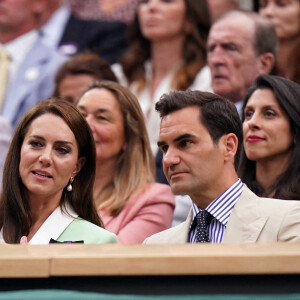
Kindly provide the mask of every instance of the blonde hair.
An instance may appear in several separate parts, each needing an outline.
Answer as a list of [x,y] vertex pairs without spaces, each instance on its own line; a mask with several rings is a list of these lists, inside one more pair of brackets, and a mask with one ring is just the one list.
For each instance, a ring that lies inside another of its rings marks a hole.
[[138,101],[136,97],[126,88],[117,83],[108,81],[101,81],[93,84],[83,93],[79,99],[88,91],[92,89],[105,89],[113,93],[120,105],[121,111],[123,115],[126,147],[120,154],[118,158],[116,170],[117,170],[112,182],[103,189],[100,195],[96,200],[97,210],[104,210],[113,216],[118,215],[126,203],[129,197],[135,192],[141,192],[149,183],[154,181],[155,168],[154,159],[151,150],[144,120],[143,114]]

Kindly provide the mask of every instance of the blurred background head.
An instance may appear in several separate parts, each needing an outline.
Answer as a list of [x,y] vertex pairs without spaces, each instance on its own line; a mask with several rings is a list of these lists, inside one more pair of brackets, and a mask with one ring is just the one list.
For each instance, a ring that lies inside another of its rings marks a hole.
[[105,80],[116,81],[117,80],[108,63],[98,55],[94,53],[84,53],[76,55],[62,65],[59,69],[56,75],[55,80],[56,87],[55,89],[54,96],[62,98],[74,104],[81,93],[91,84],[95,81]]

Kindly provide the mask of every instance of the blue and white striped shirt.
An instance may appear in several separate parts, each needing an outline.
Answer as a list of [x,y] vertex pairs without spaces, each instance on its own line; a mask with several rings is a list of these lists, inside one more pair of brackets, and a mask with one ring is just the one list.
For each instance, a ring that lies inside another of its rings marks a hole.
[[[234,207],[244,188],[244,185],[240,179],[239,180],[219,196],[208,206],[204,209],[213,216],[213,219],[208,227],[209,239],[210,243],[221,243],[223,239],[224,233],[231,213]],[[193,214],[189,235],[189,243],[196,243],[196,226],[193,226],[195,217],[201,210],[193,202],[192,206]]]

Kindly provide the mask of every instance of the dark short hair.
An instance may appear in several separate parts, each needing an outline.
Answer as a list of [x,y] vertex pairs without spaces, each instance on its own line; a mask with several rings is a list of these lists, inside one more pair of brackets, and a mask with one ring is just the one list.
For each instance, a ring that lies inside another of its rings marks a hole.
[[209,92],[195,91],[187,90],[189,91],[173,91],[162,96],[155,106],[156,110],[160,113],[160,117],[162,118],[171,113],[187,107],[195,106],[199,108],[200,121],[207,129],[214,143],[217,144],[220,138],[225,135],[231,133],[235,134],[238,139],[238,147],[235,159],[235,168],[237,169],[240,153],[240,149],[242,142],[242,124],[236,108],[234,104],[225,98]]
[[273,53],[275,59],[277,55],[278,45],[278,40],[275,29],[274,25],[267,19],[255,14],[256,13],[252,13],[255,25],[255,31],[253,39],[253,46],[255,51],[257,55],[260,55],[266,53]]
[[85,52],[76,55],[71,58],[61,65],[56,74],[55,79],[55,90],[53,95],[56,97],[59,96],[59,86],[62,80],[66,77],[70,75],[76,76],[77,75],[89,75],[95,78],[95,80],[108,80],[112,81],[117,82],[117,78],[111,69],[109,64],[102,58],[98,54],[90,52]]
[[19,243],[21,236],[28,235],[32,222],[32,218],[30,211],[29,203],[25,187],[19,176],[20,153],[23,142],[30,126],[35,119],[45,114],[53,114],[63,119],[74,134],[78,148],[78,157],[85,157],[85,162],[83,166],[72,184],[73,189],[71,193],[64,188],[60,204],[63,207],[68,201],[80,217],[97,225],[102,225],[94,205],[93,196],[93,188],[95,176],[96,158],[93,136],[86,121],[78,110],[68,102],[58,99],[53,98],[49,100],[41,102],[28,111],[19,124],[13,136],[4,167],[3,175],[2,192],[0,200],[0,228],[2,228],[5,241],[9,243]]
[[[300,86],[292,81],[279,76],[269,75],[260,75],[255,81],[252,87],[249,88],[246,94],[243,105],[243,112],[252,94],[258,89],[269,89],[273,92],[276,99],[281,108],[285,111],[289,119],[291,131],[295,138],[295,142],[292,146],[291,154],[287,166],[286,171],[281,174],[272,187],[274,190],[274,197],[284,199],[299,199],[300,193],[300,113]],[[242,180],[256,193],[261,196],[265,196],[265,191],[260,187],[256,181],[256,162],[252,161],[248,159],[244,150],[242,150],[241,159],[239,169],[239,174]],[[244,112],[242,118],[243,123],[245,119]]]

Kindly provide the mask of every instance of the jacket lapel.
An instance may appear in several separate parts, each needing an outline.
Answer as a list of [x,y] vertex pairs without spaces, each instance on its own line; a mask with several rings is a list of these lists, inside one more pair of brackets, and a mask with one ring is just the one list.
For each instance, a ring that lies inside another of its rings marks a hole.
[[262,216],[259,209],[259,204],[260,198],[253,193],[244,185],[244,190],[241,195],[236,204],[230,216],[224,236],[223,241],[225,243],[253,243],[257,241],[262,230],[269,216]]
[[71,223],[74,219],[78,217],[78,215],[71,206],[70,204],[66,203],[66,211],[62,211],[60,206],[55,209],[42,225],[29,242],[29,244],[48,244],[51,238],[56,240],[61,234]]
[[172,234],[167,238],[174,243],[179,244],[186,243],[188,242],[188,238],[189,230],[192,218],[192,209],[191,209],[186,220],[182,223],[172,228]]

